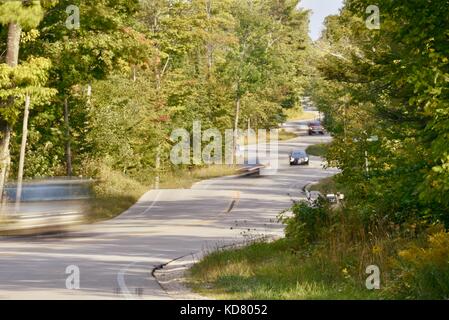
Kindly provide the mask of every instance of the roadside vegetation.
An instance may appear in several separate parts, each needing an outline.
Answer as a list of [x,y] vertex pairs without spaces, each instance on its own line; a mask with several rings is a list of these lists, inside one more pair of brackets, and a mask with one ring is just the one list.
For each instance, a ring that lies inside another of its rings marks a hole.
[[[312,256],[313,251],[298,251],[286,238],[272,243],[255,243],[243,249],[221,251],[210,254],[202,261],[191,269],[190,282],[191,287],[200,294],[219,299],[266,299],[270,300],[289,299],[355,299],[360,298],[367,299],[379,297],[375,293],[365,290],[361,286],[354,286],[354,283],[345,279],[345,274],[339,270],[332,270],[334,266],[324,269],[325,257]],[[323,271],[327,272],[326,276]]]
[[[96,178],[93,219],[112,217],[132,204],[160,178],[160,187],[183,188],[200,179],[229,173],[232,169],[225,167],[209,167],[203,163],[196,167],[171,163],[170,152],[179,141],[171,136],[175,129],[186,129],[192,136],[194,120],[201,123],[201,132],[214,128],[222,134],[229,129],[246,129],[249,123],[254,130],[277,128],[293,113],[303,115],[300,100],[307,82],[306,62],[310,53],[310,40],[307,35],[308,13],[296,9],[297,0],[280,1],[268,0],[249,2],[233,0],[156,1],[152,0],[42,1],[4,1],[0,3],[0,38],[6,41],[0,41],[0,118],[0,196],[6,183],[18,179],[20,150],[25,150],[23,179],[65,176]],[[73,4],[82,14],[78,27],[75,14],[69,17],[65,9]],[[23,127],[25,101],[30,101],[27,127]],[[280,139],[294,138],[293,133],[281,132]],[[21,147],[25,131],[27,139],[26,146]]]
[[[447,136],[449,131],[449,59],[449,18],[447,1],[415,2],[378,1],[377,5],[381,8],[380,30],[367,29],[365,10],[372,3],[367,0],[347,0],[339,15],[328,17],[323,35],[316,44],[315,75],[308,90],[314,103],[325,116],[324,124],[334,139],[323,152],[315,145],[310,152],[323,153],[328,164],[340,169],[341,173],[312,187],[324,193],[343,192],[346,198],[334,206],[322,200],[312,205],[307,202],[294,203],[291,215],[281,215],[280,219],[286,225],[285,238],[273,243],[257,243],[245,248],[211,254],[192,269],[190,277],[193,287],[203,293],[223,298],[358,299],[449,299],[449,293],[449,189]],[[373,265],[380,271],[380,289],[371,291],[366,287],[367,269]]]
[[283,141],[293,139],[298,137],[298,135],[293,132],[291,132],[284,130],[280,130],[278,134],[278,139],[279,141]]
[[310,155],[322,157],[324,157],[326,153],[328,144],[315,144],[317,145],[312,145],[306,148],[306,152]]
[[[449,234],[441,224],[426,228],[411,224],[401,226],[361,221],[357,213],[344,208],[332,208],[324,203],[312,209],[307,202],[299,202],[292,207],[293,217],[281,217],[286,226],[286,238],[270,243],[257,242],[242,249],[223,250],[215,252],[207,256],[190,270],[189,277],[190,286],[196,291],[204,295],[222,299],[449,299],[449,266],[448,262],[449,250]],[[375,264],[380,270],[380,290],[367,290],[366,283],[368,275],[365,268]]]
[[296,120],[307,120],[314,119],[316,118],[316,114],[315,112],[305,111],[300,107],[293,107],[295,108],[285,109],[284,111],[285,117],[286,115],[287,120],[291,121]]

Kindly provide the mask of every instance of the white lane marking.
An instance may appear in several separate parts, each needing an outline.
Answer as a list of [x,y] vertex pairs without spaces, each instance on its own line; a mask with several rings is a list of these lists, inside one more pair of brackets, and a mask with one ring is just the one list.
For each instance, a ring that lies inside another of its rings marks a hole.
[[[117,276],[117,281],[120,291],[121,294],[123,294],[126,300],[132,300],[136,299],[135,295],[131,294],[126,284],[125,279],[126,274],[129,270],[132,267],[137,264],[137,262],[133,262],[118,271]],[[149,212],[154,206],[157,202],[161,194],[161,190],[159,190],[155,198],[151,204],[141,215],[142,216]]]
[[136,264],[136,262],[134,262],[119,270],[117,277],[117,282],[119,286],[120,290],[120,294],[121,292],[125,297],[125,299],[130,300],[134,299],[134,297],[130,292],[126,285],[125,280],[125,276],[127,272],[129,269],[130,268]]
[[144,216],[145,215],[154,207],[158,200],[162,192],[163,191],[159,190],[155,198],[149,207],[143,211],[140,215],[140,216]]

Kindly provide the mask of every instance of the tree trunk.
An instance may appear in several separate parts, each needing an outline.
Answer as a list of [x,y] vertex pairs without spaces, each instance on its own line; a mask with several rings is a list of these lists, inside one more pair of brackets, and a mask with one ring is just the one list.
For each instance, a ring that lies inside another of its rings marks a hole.
[[21,27],[19,24],[15,23],[10,23],[9,26],[8,32],[7,53],[6,58],[6,62],[9,66],[14,67],[18,65],[18,60],[20,43],[21,31]]
[[0,174],[0,198],[3,202],[4,188],[7,180],[10,163],[10,155],[9,146],[11,133],[11,129],[9,125],[5,120],[1,120],[0,125],[0,131],[1,135],[0,144],[0,163],[1,167]]
[[[206,43],[207,59],[207,65],[208,69],[207,70],[207,79],[209,79],[212,71],[213,59],[213,45],[210,41],[210,38],[207,44]],[[207,20],[210,21],[212,17],[212,0],[206,0],[206,8]],[[208,25],[206,32],[207,31],[208,36],[210,36],[210,30]]]
[[28,123],[29,113],[30,101],[30,97],[28,94],[26,97],[24,115],[23,121],[22,138],[20,152],[19,165],[17,185],[16,200],[16,205],[20,204],[22,191],[22,185],[24,168],[24,164],[26,152],[26,148],[28,131]]
[[[10,158],[10,152],[9,148],[11,132],[11,126],[8,122],[3,119],[0,119],[0,191],[0,200],[3,200],[4,190],[8,175],[9,168],[11,159]],[[8,29],[7,50],[6,59],[6,63],[11,67],[16,67],[18,64],[19,50],[20,44],[21,30],[21,26],[16,23],[10,23]],[[12,97],[8,103],[11,107],[15,101]]]
[[239,95],[236,98],[236,102],[235,117],[234,128],[236,131],[238,130],[239,118],[241,102],[241,99]]
[[71,177],[72,175],[72,165],[71,144],[70,129],[69,118],[68,98],[66,97],[65,97],[64,102],[64,118],[66,130],[66,168],[67,176]]

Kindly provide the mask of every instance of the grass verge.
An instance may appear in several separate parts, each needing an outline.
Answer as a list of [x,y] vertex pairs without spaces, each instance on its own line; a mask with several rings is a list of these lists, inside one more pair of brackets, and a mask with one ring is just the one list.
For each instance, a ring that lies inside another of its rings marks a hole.
[[210,179],[219,177],[228,176],[236,174],[237,170],[237,166],[221,165],[214,165],[212,166],[200,167],[189,170],[180,170],[168,173],[163,174],[161,177],[161,182],[160,187],[163,189],[169,189],[190,188],[193,184],[202,180]]
[[298,135],[292,132],[287,131],[283,129],[279,131],[278,136],[278,140],[280,141],[284,141],[296,138],[298,137]]
[[290,108],[292,109],[288,109],[284,110],[284,113],[288,121],[299,120],[303,120],[314,119],[317,117],[317,113],[315,112],[308,111],[304,111],[300,108]]
[[345,274],[338,270],[331,272],[323,273],[323,261],[319,255],[312,259],[308,252],[296,252],[285,238],[271,243],[255,243],[244,248],[238,249],[218,251],[207,256],[199,263],[193,266],[189,274],[189,282],[194,291],[204,295],[219,299],[253,299],[258,300],[265,299],[269,300],[336,299],[376,299],[380,296],[375,292],[368,290],[361,285],[356,285],[352,279],[345,278]]
[[310,155],[322,157],[324,157],[327,151],[327,144],[321,143],[322,144],[310,145],[311,146],[307,147],[306,152]]

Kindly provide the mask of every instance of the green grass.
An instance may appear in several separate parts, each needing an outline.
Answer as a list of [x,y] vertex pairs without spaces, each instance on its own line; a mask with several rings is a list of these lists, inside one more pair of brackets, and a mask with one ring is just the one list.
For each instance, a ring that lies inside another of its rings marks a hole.
[[266,299],[271,300],[334,299],[376,299],[380,296],[375,292],[369,291],[363,286],[364,282],[355,283],[354,279],[345,278],[345,274],[338,270],[332,270],[332,264],[328,264],[320,258],[310,257],[307,253],[301,254],[293,250],[285,239],[270,243],[255,243],[244,248],[220,251],[208,255],[200,262],[191,268],[188,280],[194,291],[207,296],[219,299]]
[[279,131],[278,135],[278,139],[279,141],[283,141],[293,139],[298,137],[298,135],[292,132],[287,131],[282,129],[282,130]]
[[323,157],[326,153],[327,149],[327,144],[322,143],[320,144],[312,145],[308,147],[307,146],[306,152],[310,155]]
[[195,183],[203,180],[226,176],[233,175],[237,173],[237,167],[233,166],[225,165],[214,165],[212,166],[200,167],[189,170],[187,169],[183,170],[179,170],[175,172],[166,173],[161,176],[160,188],[165,189],[169,189],[190,188]]
[[[375,246],[367,239],[356,243],[338,236],[345,232],[338,231],[333,235],[329,235],[314,244],[298,247],[297,243],[285,238],[271,243],[258,242],[239,249],[221,250],[210,254],[191,268],[187,276],[188,283],[195,292],[211,298],[220,299],[253,300],[349,300],[422,299],[448,300],[449,296],[449,233],[440,226],[435,226],[416,237],[404,237],[398,234],[382,239],[376,239]],[[368,290],[365,285],[366,278],[365,267],[373,264],[378,265],[381,271],[381,290]],[[344,229],[350,228],[350,224],[341,226]]]
[[89,202],[90,209],[86,220],[91,223],[111,219],[117,216],[125,211],[135,203],[150,188],[118,171],[115,171],[103,165],[104,166],[99,166],[99,170],[97,174],[98,180],[94,187],[94,198]]
[[314,119],[318,116],[316,112],[304,111],[300,108],[292,108],[290,109],[286,109],[285,108],[284,113],[288,121],[299,120],[305,120]]

